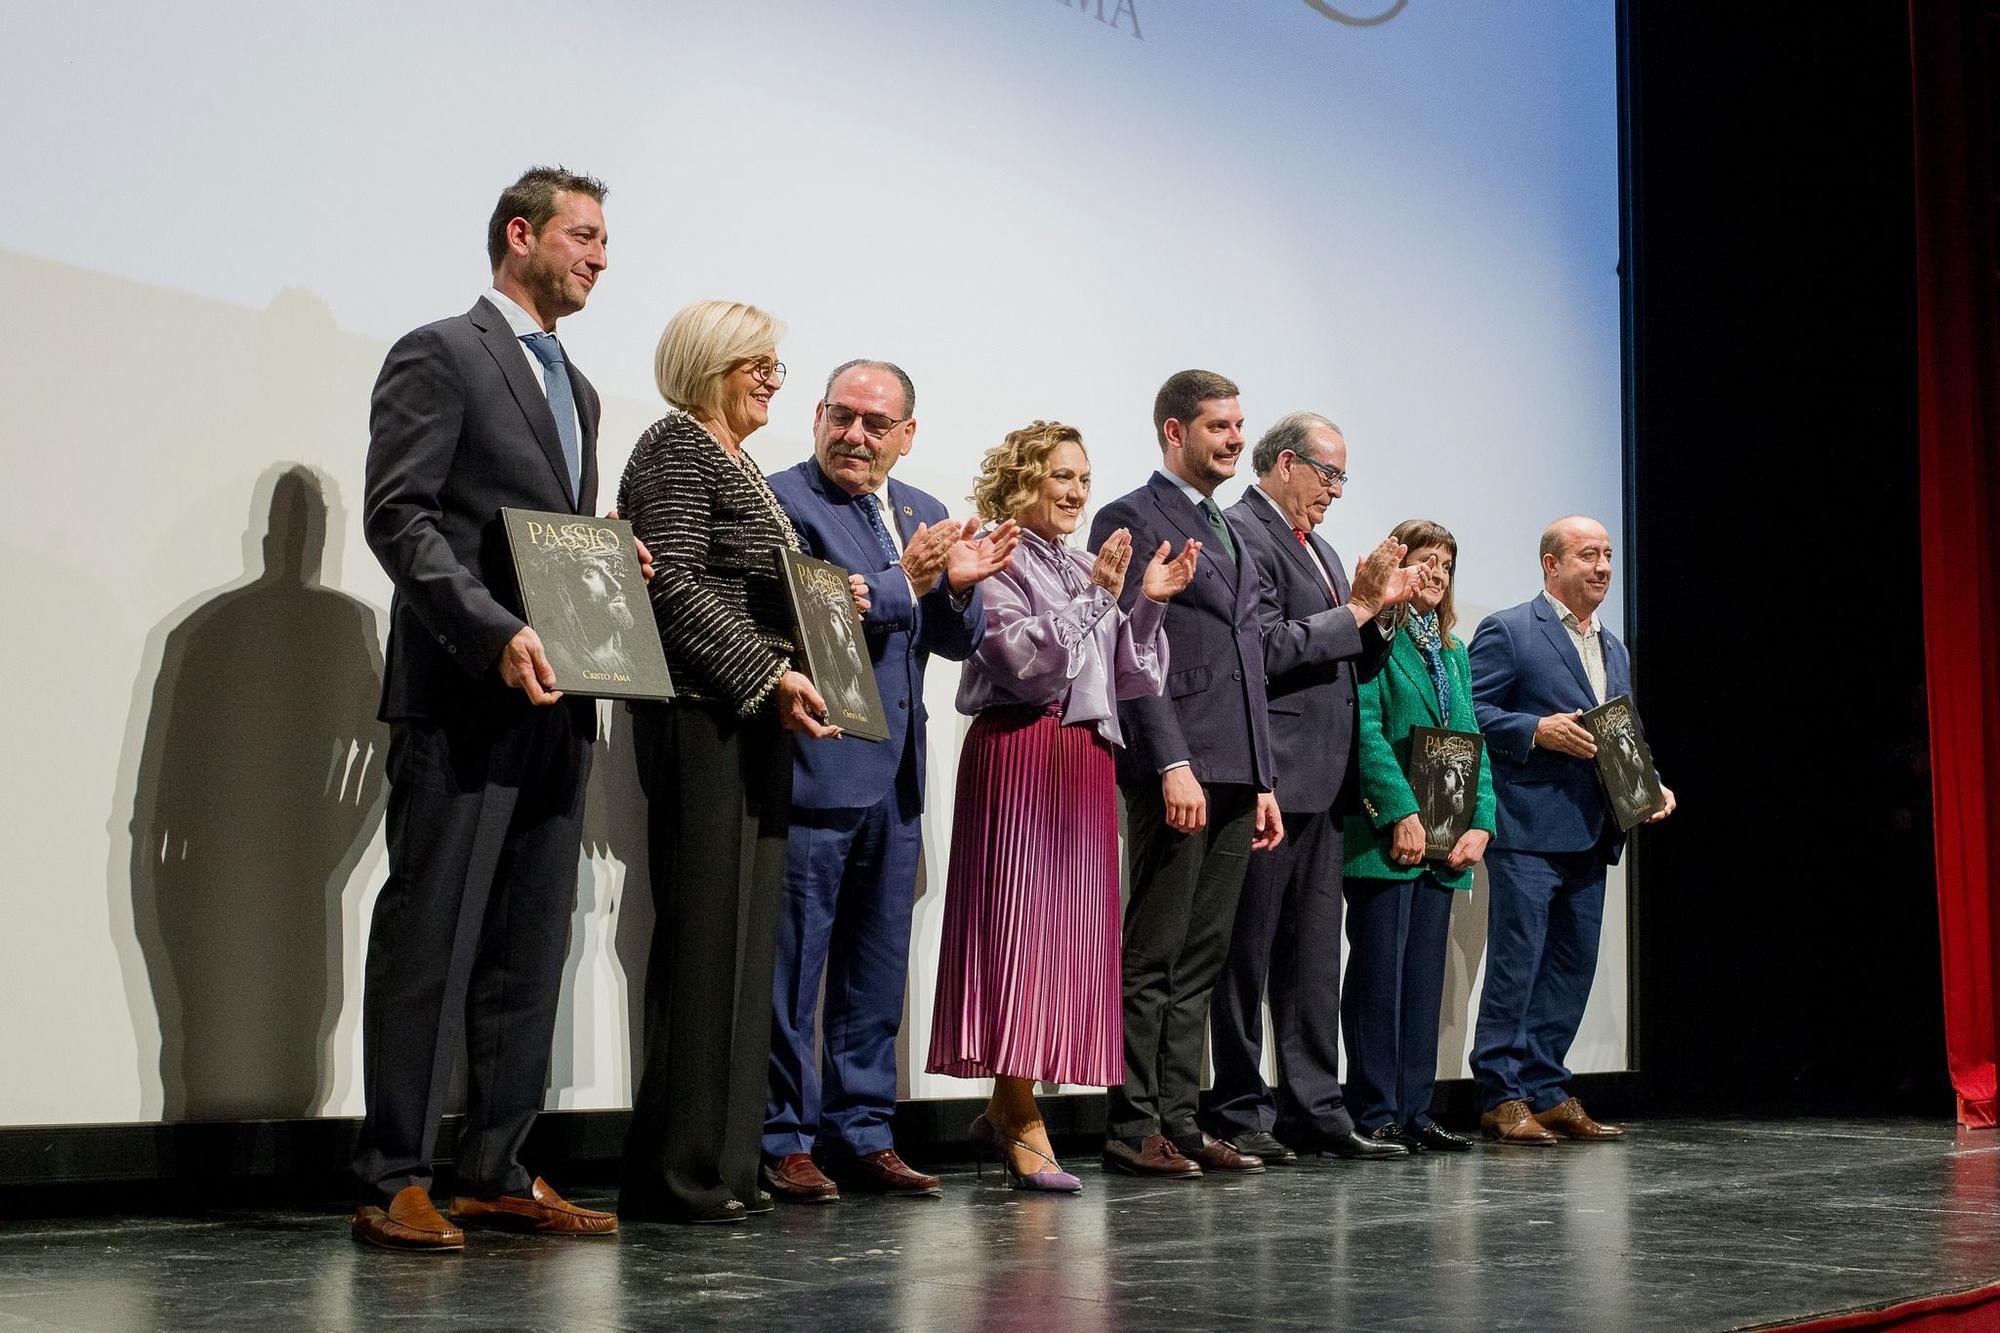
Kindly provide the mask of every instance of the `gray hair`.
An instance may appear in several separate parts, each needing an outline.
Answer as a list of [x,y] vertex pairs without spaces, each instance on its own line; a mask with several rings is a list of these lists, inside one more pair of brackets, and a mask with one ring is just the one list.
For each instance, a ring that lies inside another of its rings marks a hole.
[[1287,450],[1302,456],[1310,456],[1308,446],[1312,433],[1319,428],[1325,428],[1344,438],[1344,432],[1328,418],[1312,412],[1301,411],[1288,414],[1270,426],[1254,447],[1251,457],[1252,470],[1260,477],[1266,475],[1275,467],[1280,455]]
[[880,369],[894,376],[902,388],[904,399],[902,414],[906,419],[915,416],[916,393],[911,377],[899,366],[889,361],[867,358],[861,358],[848,361],[836,367],[829,375],[821,397],[828,397],[834,384],[840,376],[852,369],[863,367]]

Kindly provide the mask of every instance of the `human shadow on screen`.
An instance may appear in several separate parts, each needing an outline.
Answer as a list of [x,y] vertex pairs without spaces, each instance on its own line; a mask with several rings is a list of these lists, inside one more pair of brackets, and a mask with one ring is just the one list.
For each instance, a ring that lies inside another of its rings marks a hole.
[[1487,935],[1489,893],[1487,871],[1483,862],[1476,868],[1474,891],[1453,895],[1440,1023],[1439,1058],[1440,1077],[1458,1078],[1469,1056],[1476,1024],[1479,994],[1474,987],[1484,955]]
[[[582,850],[548,1086],[554,1094],[599,1079],[586,1060],[603,1045],[593,1025],[591,997],[600,985],[593,971],[599,960],[619,974],[614,979],[627,1053],[626,1067],[633,1080],[642,1043],[643,994],[654,920],[650,887],[645,804],[633,758],[633,731],[630,710],[624,703],[599,704],[599,721],[585,797]],[[599,889],[599,865],[606,867],[605,886]]]
[[269,497],[260,571],[245,570],[251,581],[208,598],[166,629],[136,780],[130,877],[135,923],[159,1018],[163,1116],[169,1121],[315,1115],[331,1085],[330,1036],[342,1004],[342,892],[383,817],[387,731],[375,718],[383,670],[376,614],[369,605],[319,583],[329,526],[326,481],[304,466],[267,473],[257,493]]

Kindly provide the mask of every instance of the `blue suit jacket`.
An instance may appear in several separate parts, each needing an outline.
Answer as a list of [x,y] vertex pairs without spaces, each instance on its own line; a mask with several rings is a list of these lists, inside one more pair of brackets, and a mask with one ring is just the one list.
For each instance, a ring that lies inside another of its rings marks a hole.
[[[870,589],[871,610],[863,617],[874,673],[892,735],[886,743],[851,737],[797,744],[792,804],[813,809],[869,807],[890,794],[908,748],[914,747],[915,798],[921,808],[924,783],[927,715],[923,698],[924,669],[931,653],[962,661],[973,653],[985,630],[979,590],[975,589],[963,612],[953,609],[945,581],[918,600],[898,565],[891,563],[855,500],[826,477],[815,458],[770,476],[769,482],[809,554],[865,576]],[[903,541],[907,544],[920,522],[934,525],[950,519],[945,506],[929,495],[890,478],[887,495]]]
[[[1119,702],[1120,725],[1127,743],[1117,756],[1120,782],[1157,782],[1160,771],[1176,761],[1189,761],[1199,782],[1245,784],[1270,792],[1277,780],[1269,738],[1263,652],[1257,616],[1260,586],[1254,567],[1240,569],[1221,547],[1202,512],[1168,479],[1156,472],[1143,487],[1104,506],[1092,524],[1089,547],[1097,550],[1109,534],[1122,526],[1132,533],[1132,558],[1120,604],[1128,610],[1141,593],[1143,568],[1163,540],[1177,553],[1190,537],[1205,543],[1193,583],[1167,605],[1165,626],[1169,649],[1169,672],[1164,695]],[[1239,555],[1249,558],[1238,539]]]
[[[1535,723],[1544,716],[1596,706],[1578,650],[1545,596],[1537,595],[1528,602],[1493,613],[1480,624],[1469,649],[1475,717],[1484,736],[1497,802],[1495,846],[1511,851],[1572,852],[1588,850],[1606,839],[1607,860],[1616,862],[1624,843],[1592,761],[1533,746]],[[1608,699],[1632,691],[1628,651],[1608,630],[1601,631]]]
[[[1271,736],[1280,782],[1276,793],[1282,811],[1316,813],[1352,808],[1358,787],[1355,738],[1357,681],[1371,679],[1385,663],[1391,643],[1373,622],[1361,628],[1346,609],[1338,609],[1326,581],[1285,518],[1261,496],[1244,495],[1225,515],[1260,582],[1258,618],[1261,630]],[[1333,579],[1343,604],[1351,591],[1341,562],[1333,547],[1314,533],[1307,537]]]

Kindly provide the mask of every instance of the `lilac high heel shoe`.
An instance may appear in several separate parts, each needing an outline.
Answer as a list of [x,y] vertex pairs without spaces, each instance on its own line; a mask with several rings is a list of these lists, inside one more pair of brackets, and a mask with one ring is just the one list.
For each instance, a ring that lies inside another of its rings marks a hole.
[[[971,1124],[967,1134],[975,1148],[975,1167],[983,1180],[983,1161],[979,1150],[992,1153],[999,1162],[1008,1188],[1030,1191],[1077,1194],[1082,1192],[1083,1186],[1079,1178],[1058,1168],[1055,1160],[1021,1141],[1004,1136],[982,1112]],[[1015,1168],[1007,1151],[1008,1147],[1018,1148],[1048,1163],[1051,1169],[1023,1174]]]

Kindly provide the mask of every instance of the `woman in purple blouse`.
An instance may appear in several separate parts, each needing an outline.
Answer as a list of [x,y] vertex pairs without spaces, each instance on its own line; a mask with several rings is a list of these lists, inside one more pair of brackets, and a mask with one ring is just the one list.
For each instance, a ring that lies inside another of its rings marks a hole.
[[1082,1183],[1058,1167],[1032,1093],[1035,1080],[1104,1087],[1123,1080],[1118,861],[1113,747],[1121,743],[1116,702],[1160,693],[1168,670],[1163,603],[1190,585],[1201,544],[1192,541],[1173,559],[1164,543],[1143,570],[1143,593],[1128,616],[1118,605],[1132,553],[1129,533],[1116,531],[1093,558],[1062,545],[1081,521],[1090,486],[1087,457],[1074,427],[1040,421],[1012,433],[985,457],[973,497],[982,519],[1019,522],[1022,537],[1011,566],[983,584],[986,636],[963,670],[956,707],[976,718],[965,739],[958,775],[941,956],[927,1070],[995,1082],[987,1108],[970,1129],[974,1144],[1000,1157],[1007,1181],[1019,1188],[1077,1193]]

